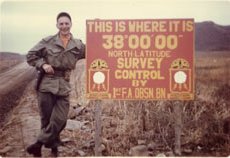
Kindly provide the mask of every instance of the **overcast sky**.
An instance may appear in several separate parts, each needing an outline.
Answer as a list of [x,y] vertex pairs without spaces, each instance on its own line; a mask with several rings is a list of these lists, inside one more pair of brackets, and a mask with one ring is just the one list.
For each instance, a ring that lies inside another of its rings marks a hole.
[[26,54],[28,50],[44,37],[55,34],[57,33],[56,24],[56,17],[59,12],[64,11],[69,12],[72,17],[72,33],[75,38],[81,38],[85,43],[86,29],[86,19],[94,19],[98,18],[103,19],[146,19],[169,18],[194,18],[195,22],[212,21],[220,25],[230,25],[230,0],[217,0],[213,1],[203,0],[74,0],[70,1],[66,0],[32,0],[14,1],[6,0],[1,3],[1,12],[0,16],[1,20],[1,36],[0,51],[15,52]]

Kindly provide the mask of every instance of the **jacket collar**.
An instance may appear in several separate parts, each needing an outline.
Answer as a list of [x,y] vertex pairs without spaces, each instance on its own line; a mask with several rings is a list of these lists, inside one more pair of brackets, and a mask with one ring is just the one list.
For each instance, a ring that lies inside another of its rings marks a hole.
[[[81,46],[79,42],[75,41],[75,38],[74,40],[72,33],[68,44],[66,48],[66,50],[70,50],[74,48],[75,47],[77,47],[79,50],[81,47]],[[54,44],[55,44],[63,48],[64,49],[65,49],[59,35],[59,33],[55,34],[57,35],[53,35],[55,36],[54,40]]]

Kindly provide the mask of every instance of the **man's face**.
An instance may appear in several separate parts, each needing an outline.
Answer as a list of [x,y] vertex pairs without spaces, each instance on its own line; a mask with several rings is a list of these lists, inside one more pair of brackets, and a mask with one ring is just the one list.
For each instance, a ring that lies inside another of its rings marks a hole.
[[60,17],[57,22],[57,25],[56,25],[59,30],[60,34],[64,36],[68,35],[70,32],[70,31],[72,24],[69,18],[64,16],[62,17]]

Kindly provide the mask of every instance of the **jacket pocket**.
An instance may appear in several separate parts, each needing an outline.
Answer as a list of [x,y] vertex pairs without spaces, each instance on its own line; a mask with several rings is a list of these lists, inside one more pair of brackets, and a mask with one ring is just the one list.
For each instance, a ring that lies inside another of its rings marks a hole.
[[63,58],[62,55],[61,51],[57,49],[48,49],[47,54],[47,61],[51,66],[56,67],[56,68],[61,66],[62,58]]
[[74,69],[76,62],[78,59],[80,55],[80,52],[79,52],[75,50],[70,50],[66,52],[63,54],[62,64],[64,65],[69,69]]
[[47,50],[48,56],[56,56],[60,55],[61,51],[56,49],[49,49]]
[[80,53],[79,51],[74,49],[75,50],[70,50],[70,52],[72,55],[73,53],[75,57],[77,57],[81,54]]

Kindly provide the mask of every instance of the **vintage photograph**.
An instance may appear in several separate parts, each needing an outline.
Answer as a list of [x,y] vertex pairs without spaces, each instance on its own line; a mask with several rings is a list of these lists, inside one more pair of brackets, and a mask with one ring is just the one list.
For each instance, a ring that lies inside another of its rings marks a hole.
[[0,20],[0,151],[0,157],[87,157],[91,156],[142,157],[230,157],[230,4],[230,0],[190,0],[109,0],[21,0],[15,1],[5,0],[0,2],[1,7]]

